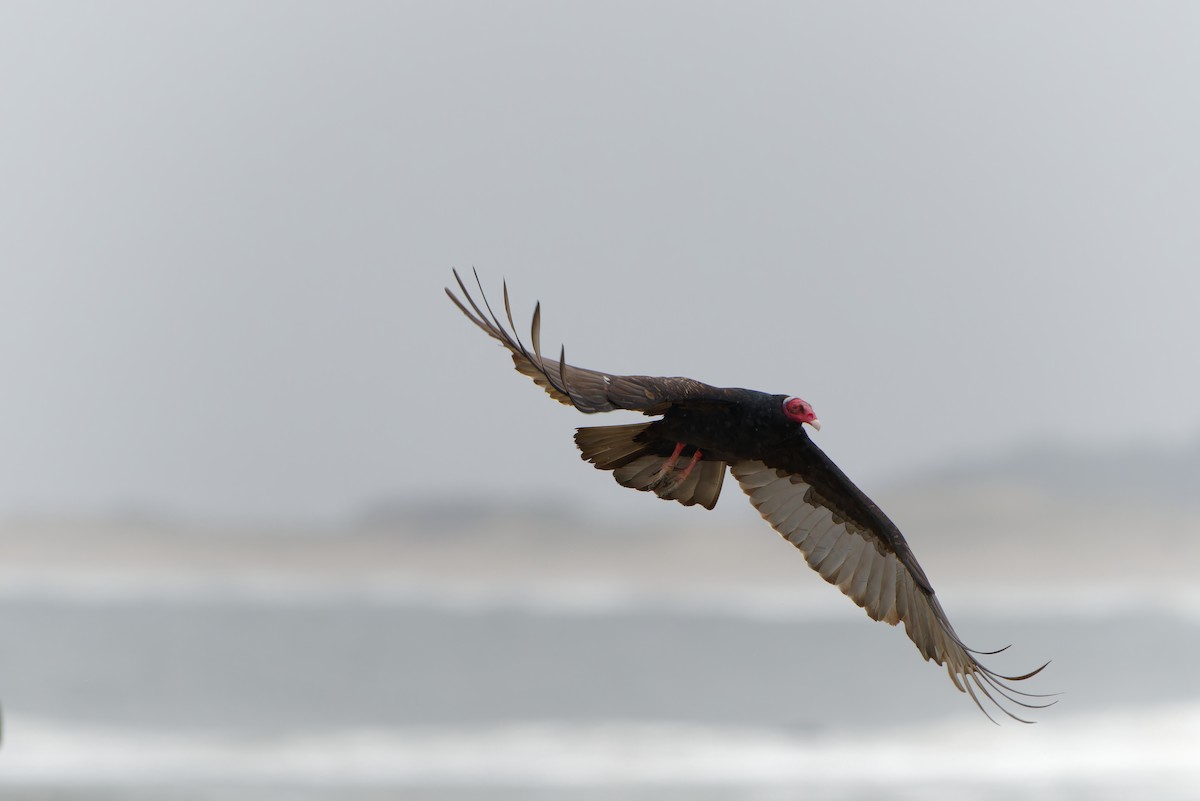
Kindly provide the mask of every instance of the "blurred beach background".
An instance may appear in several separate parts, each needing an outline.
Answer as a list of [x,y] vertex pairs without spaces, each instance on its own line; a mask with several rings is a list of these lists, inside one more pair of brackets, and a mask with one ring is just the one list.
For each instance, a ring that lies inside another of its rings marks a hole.
[[[545,504],[410,501],[331,528],[197,527],[150,521],[8,523],[1,536],[0,652],[8,717],[1,786],[22,798],[446,798],[1003,798],[1194,798],[1200,777],[1195,748],[1200,732],[1200,700],[1185,668],[1200,658],[1200,595],[1192,572],[1199,558],[1200,509],[1189,499],[1079,497],[1052,480],[1033,487],[1020,471],[995,470],[967,482],[926,482],[882,496],[911,538],[961,634],[978,647],[1014,646],[987,663],[1013,673],[1054,660],[1028,690],[1061,693],[1057,706],[1028,713],[1039,724],[994,726],[895,630],[872,621],[809,571],[791,547],[747,512],[718,526],[690,509],[651,522]],[[1078,479],[1080,468],[1042,455],[1038,463]],[[654,497],[621,498],[615,484],[613,504],[643,510]],[[1188,475],[1200,478],[1200,447],[1188,454]],[[743,506],[735,486],[723,503]]]
[[[675,3],[7,3],[0,3],[0,619],[0,797],[33,801],[491,799],[1200,799],[1200,697],[1189,672],[1200,656],[1200,371],[1196,370],[1200,187],[1199,10],[1187,5]],[[630,422],[632,417],[585,418],[550,401],[444,299],[451,269],[475,266],[494,300],[507,277],[519,326],[541,299],[544,343],[578,364],[615,372],[676,375],[806,397],[824,422],[816,442],[900,524],[961,636],[1005,674],[1052,663],[1027,689],[1061,695],[1030,725],[989,722],[899,631],[869,620],[760,520],[731,480],[711,514],[625,490],[578,459],[572,427]]]

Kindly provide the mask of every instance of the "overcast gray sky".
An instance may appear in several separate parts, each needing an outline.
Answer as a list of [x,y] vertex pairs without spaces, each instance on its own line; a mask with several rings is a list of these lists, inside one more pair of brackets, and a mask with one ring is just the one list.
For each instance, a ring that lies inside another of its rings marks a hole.
[[477,267],[493,292],[506,276],[524,322],[535,298],[544,302],[543,337],[579,364],[617,372],[673,374],[806,397],[823,419],[818,442],[870,491],[910,470],[1039,440],[1180,442],[1198,435],[1200,259],[1200,6],[1184,3],[301,3],[0,3],[0,514],[89,513],[135,505],[215,519],[331,520],[384,496],[558,493],[586,504],[651,505],[580,462],[569,437],[574,426],[627,420],[583,417],[548,400],[442,297],[452,267]]

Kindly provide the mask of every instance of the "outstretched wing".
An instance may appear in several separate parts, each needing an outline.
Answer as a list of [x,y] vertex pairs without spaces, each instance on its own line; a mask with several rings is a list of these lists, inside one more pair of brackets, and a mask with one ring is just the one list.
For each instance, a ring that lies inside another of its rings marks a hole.
[[988,669],[975,658],[980,653],[965,646],[954,631],[927,578],[896,526],[807,437],[768,453],[764,459],[733,464],[731,471],[758,511],[778,533],[801,550],[810,566],[865,610],[870,617],[894,625],[903,621],[907,634],[925,658],[945,667],[956,688],[968,693],[986,715],[981,699],[986,699],[1014,720],[1029,722],[1012,713],[1003,702],[1037,709],[1048,705],[1018,698],[1044,698],[1021,691],[1007,684],[1037,675],[1046,665],[1020,676],[1002,676]]
[[469,319],[510,351],[517,370],[530,378],[553,398],[586,413],[604,412],[619,409],[642,411],[647,414],[661,414],[673,403],[691,399],[703,399],[719,394],[714,387],[692,379],[680,377],[622,376],[576,367],[565,362],[565,349],[561,349],[558,361],[543,359],[540,346],[540,302],[535,307],[530,333],[532,353],[516,335],[506,283],[503,291],[507,329],[492,309],[484,294],[477,273],[475,277],[483,305],[477,303],[455,269],[454,275],[465,300],[461,300],[447,287],[446,294]]

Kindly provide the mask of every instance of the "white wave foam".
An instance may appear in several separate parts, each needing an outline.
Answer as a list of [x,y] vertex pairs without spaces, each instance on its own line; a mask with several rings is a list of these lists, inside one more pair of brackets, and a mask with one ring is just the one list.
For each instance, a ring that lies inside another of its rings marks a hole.
[[239,603],[278,605],[328,604],[342,602],[429,608],[466,613],[506,609],[550,615],[604,615],[640,611],[730,615],[755,618],[824,617],[844,613],[845,600],[822,584],[803,589],[740,586],[651,588],[626,581],[597,579],[549,580],[523,582],[479,580],[433,580],[404,575],[350,580],[249,573],[219,575],[189,574],[100,573],[92,574],[0,575],[0,599],[79,602],[88,604],[127,603],[144,601],[198,604]]
[[[539,614],[596,616],[637,612],[726,616],[759,620],[856,619],[862,614],[837,591],[813,577],[805,576],[794,586],[777,585],[654,586],[614,579],[533,580],[525,582],[478,580],[434,580],[402,574],[353,579],[259,573],[200,574],[90,573],[29,575],[0,574],[0,599],[77,602],[88,604],[154,602],[201,604],[236,603],[280,605],[351,603],[428,608],[465,613],[512,610]],[[1045,616],[1047,609],[1064,616],[1103,617],[1124,612],[1174,615],[1200,621],[1200,586],[1174,584],[1113,586],[1109,585],[1070,585],[1047,592],[994,587],[947,587],[939,594],[957,615]]]
[[1136,786],[1143,797],[1182,797],[1200,785],[1200,764],[1194,747],[1200,740],[1200,704],[1150,710],[1133,710],[1061,720],[1048,724],[995,728],[979,720],[880,732],[801,736],[772,731],[644,723],[509,725],[483,729],[353,730],[320,735],[253,739],[95,728],[13,718],[1,758],[0,784],[58,786],[199,783],[266,783],[287,786],[377,785],[381,786],[448,785],[499,786],[693,785],[698,784],[783,785],[802,783],[807,787],[917,787],[940,783],[981,784],[1012,788],[1072,785],[1103,788]]

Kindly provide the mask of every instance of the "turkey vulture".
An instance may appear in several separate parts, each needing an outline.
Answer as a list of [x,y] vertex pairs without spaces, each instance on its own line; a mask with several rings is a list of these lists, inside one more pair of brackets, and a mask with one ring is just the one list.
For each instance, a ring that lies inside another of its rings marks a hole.
[[543,358],[540,342],[540,303],[535,306],[530,334],[532,353],[516,335],[506,283],[503,292],[507,329],[492,309],[475,274],[483,305],[478,304],[455,269],[463,300],[447,287],[446,294],[469,319],[510,351],[516,368],[557,400],[587,414],[623,409],[662,416],[652,422],[576,429],[575,440],[583,459],[612,474],[618,484],[682,503],[712,509],[719,498],[727,467],[764,520],[802,552],[809,565],[874,618],[895,625],[900,621],[924,658],[945,666],[952,681],[992,720],[980,696],[1017,721],[1028,722],[1005,707],[1001,700],[1034,710],[1051,704],[1022,700],[1049,697],[1019,691],[1007,683],[1032,678],[1047,665],[1018,676],[1001,676],[981,664],[975,656],[998,653],[975,651],[965,646],[953,629],[929,581],[898,528],[808,437],[803,424],[819,430],[820,424],[811,406],[800,398],[736,388],[718,388],[689,378],[616,375],[568,365],[563,348],[557,360]]

